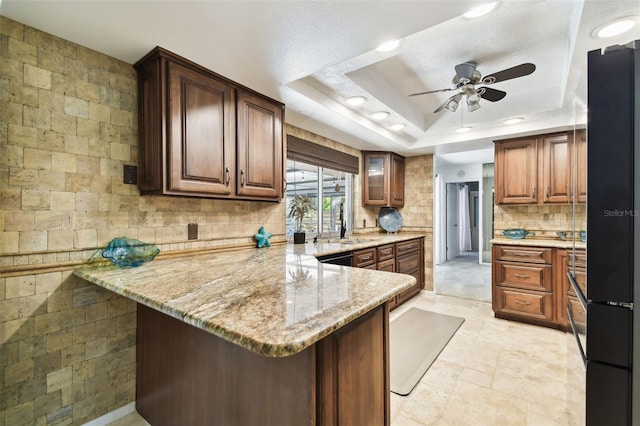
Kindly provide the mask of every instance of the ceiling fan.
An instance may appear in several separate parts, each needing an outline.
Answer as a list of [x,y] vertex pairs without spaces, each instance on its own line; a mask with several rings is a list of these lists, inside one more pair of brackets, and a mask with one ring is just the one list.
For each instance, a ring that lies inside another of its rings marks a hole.
[[455,66],[456,74],[451,81],[454,87],[449,88],[410,94],[409,96],[416,96],[433,93],[451,91],[459,92],[448,99],[433,112],[437,113],[444,109],[455,112],[463,96],[466,96],[467,109],[471,112],[480,108],[479,102],[481,98],[493,102],[499,101],[506,96],[506,92],[488,87],[474,87],[478,84],[490,85],[499,82],[528,75],[534,72],[537,67],[531,63],[525,63],[482,77],[474,62],[466,62]]

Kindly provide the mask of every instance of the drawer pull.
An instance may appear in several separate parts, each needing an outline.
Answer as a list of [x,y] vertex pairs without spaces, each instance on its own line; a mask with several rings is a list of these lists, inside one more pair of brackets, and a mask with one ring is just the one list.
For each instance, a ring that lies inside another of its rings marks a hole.
[[512,253],[516,256],[523,257],[530,257],[531,255],[530,253],[516,252]]
[[522,301],[516,300],[515,303],[523,305],[530,305],[531,303],[527,301]]
[[372,256],[370,255],[366,255],[368,256],[364,256],[360,259],[365,260],[370,260]]
[[392,250],[388,249],[383,251],[382,252],[383,255],[387,255],[391,253],[391,251]]
[[522,278],[530,278],[530,275],[526,274],[514,274],[515,277]]

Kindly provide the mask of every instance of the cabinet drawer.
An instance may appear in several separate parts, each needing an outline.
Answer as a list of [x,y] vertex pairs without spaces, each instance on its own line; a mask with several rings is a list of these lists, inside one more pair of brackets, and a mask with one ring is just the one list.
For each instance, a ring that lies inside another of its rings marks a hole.
[[[574,272],[574,276],[578,285],[582,291],[585,295],[586,297],[586,272],[584,269],[580,268],[576,268]],[[568,294],[575,297],[576,295],[570,283],[569,284]]]
[[391,272],[395,272],[395,259],[391,258],[391,259],[386,260],[377,263],[377,269],[379,270]]
[[416,278],[416,284],[409,288],[403,291],[396,296],[396,300],[398,304],[404,303],[404,302],[420,292],[420,273],[421,272],[417,271],[409,275],[415,276],[413,277]]
[[372,264],[375,265],[376,261],[376,247],[360,250],[354,252],[353,262],[353,266],[358,267],[364,267]]
[[411,274],[420,269],[420,264],[421,258],[419,252],[414,252],[401,257],[396,257],[396,272],[403,273]]
[[576,250],[575,254],[575,258],[569,251],[568,258],[568,263],[570,267],[580,267],[585,268],[586,266],[586,254],[584,251],[580,251]]
[[377,247],[377,261],[379,262],[394,258],[395,256],[395,245],[393,244],[387,244],[389,245],[385,245]]
[[542,291],[552,291],[551,267],[546,265],[519,264],[504,262],[496,262],[497,269],[496,274],[496,285],[521,288]]
[[497,246],[496,260],[501,260],[532,263],[541,263],[552,264],[552,248],[547,248],[527,247],[521,246]]
[[552,296],[550,293],[529,291],[502,287],[496,287],[497,305],[497,311],[499,312],[521,316],[540,320],[551,321],[553,316]]
[[571,310],[575,323],[584,327],[586,323],[586,312],[583,307],[578,298],[573,296],[569,296],[568,301],[571,306]]
[[415,251],[418,251],[420,247],[420,239],[414,239],[416,240],[411,240],[403,242],[396,243],[396,255],[401,256],[404,254]]

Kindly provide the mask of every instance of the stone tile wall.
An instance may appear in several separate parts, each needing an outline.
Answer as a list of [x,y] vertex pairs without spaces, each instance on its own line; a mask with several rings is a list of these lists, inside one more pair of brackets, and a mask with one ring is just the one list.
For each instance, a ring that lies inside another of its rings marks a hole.
[[[494,208],[494,236],[502,236],[503,229],[518,228],[523,228],[536,233],[536,237],[549,238],[553,238],[557,239],[556,231],[573,231],[573,206],[569,205],[532,205],[514,206],[496,205]],[[577,230],[581,230],[586,229],[586,205],[577,205],[575,214]]]

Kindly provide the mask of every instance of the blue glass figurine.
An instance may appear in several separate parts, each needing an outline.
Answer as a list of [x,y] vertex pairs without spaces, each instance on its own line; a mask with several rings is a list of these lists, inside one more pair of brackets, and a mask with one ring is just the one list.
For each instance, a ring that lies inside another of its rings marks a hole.
[[269,240],[272,236],[272,234],[270,233],[266,233],[264,227],[260,227],[258,234],[254,234],[254,238],[257,242],[257,247],[260,248],[267,246],[265,247],[270,247],[270,243]]

